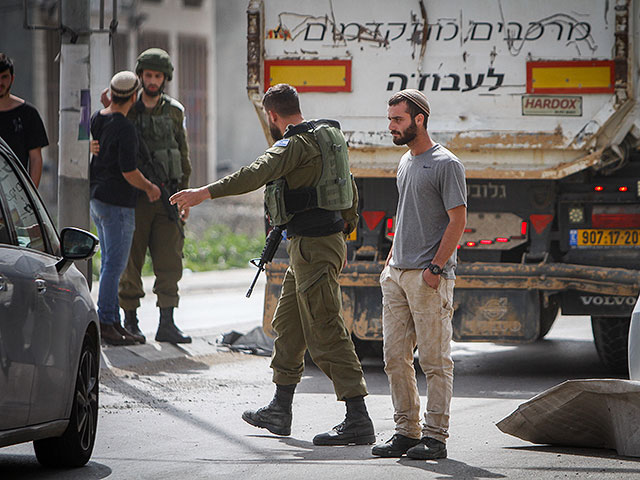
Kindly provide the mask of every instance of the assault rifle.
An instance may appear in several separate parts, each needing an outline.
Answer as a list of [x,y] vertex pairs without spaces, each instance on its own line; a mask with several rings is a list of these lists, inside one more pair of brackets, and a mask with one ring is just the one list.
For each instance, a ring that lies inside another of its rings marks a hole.
[[260,258],[255,258],[250,260],[250,263],[258,268],[257,272],[246,295],[248,299],[251,295],[254,287],[261,272],[265,270],[265,265],[270,262],[271,262],[279,246],[282,239],[282,227],[276,226],[269,232]]
[[171,194],[166,185],[161,179],[166,178],[166,175],[162,175],[160,171],[162,167],[153,162],[148,148],[138,130],[136,129],[138,133],[139,147],[139,169],[144,176],[151,182],[159,187],[161,194],[160,199],[170,220],[174,221],[177,225],[182,238],[185,238],[183,224],[176,205],[172,205],[169,200]]

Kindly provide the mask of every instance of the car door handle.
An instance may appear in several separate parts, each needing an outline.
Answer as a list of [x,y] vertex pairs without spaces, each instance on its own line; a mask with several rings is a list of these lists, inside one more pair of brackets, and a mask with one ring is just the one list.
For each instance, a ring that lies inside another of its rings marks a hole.
[[4,276],[0,275],[0,292],[4,292],[8,291],[8,287],[6,278]]
[[43,294],[46,293],[47,288],[46,283],[46,281],[42,279],[36,279],[35,282],[37,290],[39,294]]

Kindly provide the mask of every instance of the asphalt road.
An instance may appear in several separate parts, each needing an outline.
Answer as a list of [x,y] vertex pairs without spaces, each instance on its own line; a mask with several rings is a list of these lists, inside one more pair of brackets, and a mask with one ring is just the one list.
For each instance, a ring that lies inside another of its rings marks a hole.
[[[345,406],[335,400],[331,383],[314,366],[309,366],[296,392],[292,436],[280,438],[242,422],[241,411],[267,404],[273,394],[268,358],[225,351],[208,342],[194,343],[192,354],[102,369],[101,406],[97,442],[91,462],[81,470],[55,471],[39,468],[29,444],[0,449],[0,480],[9,479],[263,479],[453,479],[551,479],[560,478],[621,479],[640,478],[640,459],[618,456],[615,451],[533,445],[500,432],[495,424],[532,396],[569,378],[605,378],[609,376],[600,364],[591,338],[590,325],[586,317],[559,318],[545,341],[518,347],[487,344],[454,343],[455,377],[448,459],[435,462],[371,457],[369,446],[335,447],[313,447],[312,436],[342,421]],[[380,441],[386,441],[393,433],[392,411],[387,380],[380,360],[368,359],[363,364],[370,394],[366,401]],[[244,322],[245,330],[259,323],[260,308],[242,299],[246,288],[229,288],[224,294],[238,318],[251,319]],[[219,318],[209,330],[224,331],[226,313],[208,303],[200,314],[202,319]],[[195,292],[184,297],[183,307],[193,300],[203,294]],[[115,361],[120,350],[107,351]],[[419,386],[425,391],[424,377],[419,375]],[[261,290],[254,294],[260,300]],[[187,331],[199,332],[199,327]]]

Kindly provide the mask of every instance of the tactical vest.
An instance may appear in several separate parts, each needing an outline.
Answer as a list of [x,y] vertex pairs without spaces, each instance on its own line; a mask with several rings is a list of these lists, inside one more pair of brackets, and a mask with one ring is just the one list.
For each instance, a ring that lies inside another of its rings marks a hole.
[[151,114],[140,100],[135,104],[136,112],[134,123],[140,132],[149,151],[156,170],[164,183],[177,185],[183,178],[181,153],[174,132],[174,121],[170,114],[170,101],[163,96],[160,101],[162,102],[160,114]]
[[[285,138],[307,132],[312,131],[321,151],[322,159],[322,170],[321,175],[316,185],[292,190],[288,189],[285,178],[281,178],[269,183],[265,190],[265,203],[272,225],[283,225],[289,223],[298,213],[298,218],[306,217],[313,218],[301,213],[319,209],[331,212],[337,212],[350,208],[353,202],[353,194],[346,141],[340,129],[340,125],[337,121],[322,119],[305,122],[287,130]],[[326,223],[330,218],[334,224],[339,216],[322,212],[314,212],[314,216],[319,222]]]

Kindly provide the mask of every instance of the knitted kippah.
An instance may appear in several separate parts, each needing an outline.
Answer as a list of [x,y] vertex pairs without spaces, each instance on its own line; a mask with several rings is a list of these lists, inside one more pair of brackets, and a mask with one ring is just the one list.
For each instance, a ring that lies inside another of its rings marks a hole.
[[430,106],[428,101],[425,95],[420,91],[416,89],[406,89],[398,92],[398,96],[399,95],[411,102],[423,111],[424,111],[428,117],[430,114]]
[[138,76],[134,73],[130,71],[122,71],[115,74],[112,78],[110,84],[110,90],[113,95],[120,97],[128,97],[136,93],[140,86],[140,82]]

